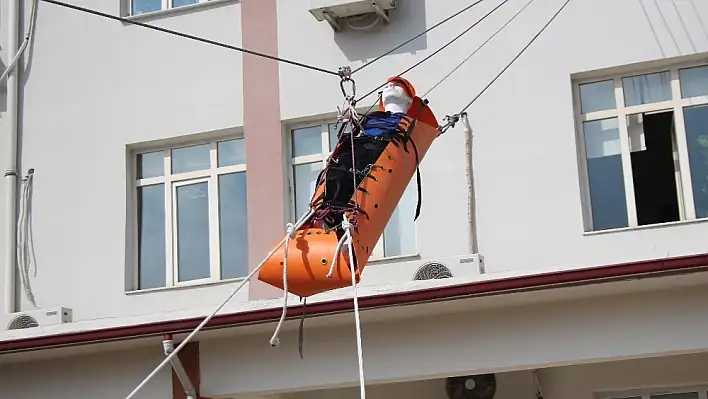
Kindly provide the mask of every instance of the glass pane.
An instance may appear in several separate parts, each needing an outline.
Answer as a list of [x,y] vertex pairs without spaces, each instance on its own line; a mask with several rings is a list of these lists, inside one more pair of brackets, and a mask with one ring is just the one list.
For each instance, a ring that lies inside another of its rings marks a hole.
[[171,151],[172,169],[173,174],[209,169],[211,164],[210,161],[210,144],[204,144],[195,146],[176,148]]
[[416,247],[416,232],[414,219],[417,202],[417,183],[414,175],[407,187],[388,223],[384,231],[384,256],[388,257],[414,254],[417,252]]
[[164,155],[163,151],[157,151],[155,152],[145,153],[137,155],[137,179],[142,179],[146,178],[164,176]]
[[217,143],[217,151],[218,165],[219,167],[246,163],[245,144],[245,139],[236,139],[234,140],[223,141]]
[[186,281],[210,277],[209,227],[208,182],[203,182],[176,187],[178,270],[178,281]]
[[651,103],[665,101],[671,99],[671,79],[669,71],[662,72],[623,78],[623,86],[625,106],[631,106]]
[[606,80],[606,81],[584,84],[580,85],[579,90],[580,90],[581,112],[585,113],[611,109],[616,108],[616,103],[614,91],[614,84],[612,80]]
[[602,120],[584,122],[583,127],[585,139],[587,166],[590,193],[593,224],[593,230],[601,230],[628,226],[623,170],[620,149],[618,121],[616,117]]
[[684,107],[684,114],[686,135],[693,193],[696,215],[697,218],[704,218],[708,217],[708,115],[708,106],[704,106]]
[[246,172],[241,172],[219,176],[219,214],[221,273],[221,279],[245,277],[249,272],[248,261],[247,211],[247,197]]
[[291,156],[295,157],[322,153],[322,132],[320,126],[313,126],[315,127],[310,127],[298,129],[294,129],[292,133],[293,152]]
[[708,95],[708,66],[704,66],[700,67],[697,67],[679,70],[680,83],[682,98],[687,98]]
[[177,7],[191,4],[195,4],[198,3],[198,0],[173,0],[173,7]]
[[132,0],[132,15],[136,15],[149,12],[157,11],[161,9],[161,4],[162,4],[161,0]]
[[316,162],[307,164],[295,165],[294,168],[295,206],[296,220],[303,216],[307,211],[316,186],[316,180],[323,167],[321,162]]
[[687,392],[685,393],[676,393],[658,394],[652,395],[651,394],[650,399],[698,399],[699,397],[698,393],[696,392]]
[[[329,134],[329,148],[332,152],[336,146],[338,142],[338,135],[340,128],[341,130],[341,125],[333,124],[328,124]],[[351,132],[351,124],[347,124],[346,128],[345,128],[344,132]]]
[[164,287],[166,282],[165,213],[164,183],[150,186],[138,187],[137,194],[138,234],[138,266],[139,270],[138,289],[144,289]]

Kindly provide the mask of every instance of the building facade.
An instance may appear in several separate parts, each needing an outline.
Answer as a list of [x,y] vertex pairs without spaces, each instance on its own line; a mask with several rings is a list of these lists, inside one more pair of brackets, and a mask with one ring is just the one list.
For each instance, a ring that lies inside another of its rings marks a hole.
[[[6,170],[0,219],[3,258],[4,328],[0,333],[0,389],[10,398],[125,398],[164,358],[161,342],[167,333],[178,343],[238,286],[307,207],[317,177],[335,143],[337,110],[344,100],[336,72],[340,66],[365,67],[353,75],[358,96],[374,92],[357,104],[363,113],[376,103],[376,87],[403,71],[440,120],[465,108],[470,129],[460,122],[436,139],[420,166],[422,185],[412,179],[363,274],[359,288],[365,375],[369,397],[446,398],[447,377],[495,373],[497,397],[704,399],[708,398],[706,318],[708,179],[708,4],[697,0],[485,0],[437,26],[472,1],[402,0],[371,28],[378,14],[319,22],[309,10],[322,2],[299,0],[74,0],[70,4],[130,20],[121,22],[44,0],[37,5],[31,39],[15,72],[1,82],[0,161]],[[179,356],[203,398],[353,398],[359,396],[351,289],[336,290],[307,300],[302,360],[298,354],[298,320],[303,308],[295,296],[277,349],[267,344],[281,312],[283,291],[250,280]],[[2,1],[2,68],[7,67],[30,26],[32,2]],[[168,364],[134,397],[138,398],[186,397]],[[153,30],[130,22],[150,25],[213,41],[208,43]],[[235,46],[315,67],[309,68],[237,51]],[[65,322],[35,316],[70,308]],[[36,317],[37,327],[11,325],[22,314]],[[413,221],[420,188],[422,197],[420,218]],[[441,271],[452,278],[429,279]],[[17,171],[17,193],[10,191]]]

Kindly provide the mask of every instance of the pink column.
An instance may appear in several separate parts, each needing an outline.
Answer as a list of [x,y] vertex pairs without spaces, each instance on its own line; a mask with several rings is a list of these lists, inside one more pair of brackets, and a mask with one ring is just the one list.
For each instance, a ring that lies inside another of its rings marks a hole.
[[[280,112],[279,77],[279,65],[275,61],[244,53],[243,65],[244,130],[248,170],[247,174],[249,258],[250,267],[254,268],[262,261],[272,247],[284,235],[285,211],[285,201],[284,160]],[[278,56],[277,8],[277,0],[241,0],[242,46],[247,49]],[[281,290],[269,286],[254,278],[250,283],[249,299],[275,298],[283,294]]]

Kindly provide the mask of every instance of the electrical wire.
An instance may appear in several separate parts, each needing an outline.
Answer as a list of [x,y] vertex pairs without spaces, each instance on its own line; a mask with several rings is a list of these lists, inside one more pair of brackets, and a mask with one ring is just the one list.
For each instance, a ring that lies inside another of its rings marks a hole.
[[505,71],[525,52],[555,19],[563,10],[568,4],[571,0],[566,0],[560,8],[536,34],[528,43],[497,75],[465,106],[462,109],[458,114],[458,115],[462,114],[480,98],[492,85],[498,78],[502,76]]
[[[413,65],[396,76],[400,77],[409,72],[430,59],[452,44],[466,34],[489,16],[503,5],[510,0],[503,0],[500,4],[495,7],[486,14],[463,31],[454,38],[435,51]],[[372,94],[387,84],[383,83],[363,96],[356,100],[358,102]]]
[[353,70],[352,74],[357,72],[374,63],[378,61],[384,57],[390,54],[415,40],[438,27],[460,15],[485,0],[478,0],[444,19],[431,27],[416,35],[406,41],[359,67]]
[[340,76],[338,72],[333,71],[302,63],[258,52],[239,47],[192,35],[136,21],[90,9],[56,0],[40,0],[48,3],[86,13],[122,22],[127,24],[134,25],[189,39],[196,41],[253,55],[292,65],[308,69],[335,76]]
[[38,0],[33,0],[31,4],[28,28],[27,33],[22,43],[17,52],[13,57],[9,64],[4,71],[0,77],[0,81],[6,78],[11,71],[16,65],[20,59],[22,55],[33,39],[34,33],[34,29],[36,18],[36,11]]
[[483,47],[488,43],[508,25],[529,6],[536,0],[530,0],[505,23],[495,32],[461,62],[439,81],[421,96],[423,98],[427,96],[438,87],[461,67],[466,63]]

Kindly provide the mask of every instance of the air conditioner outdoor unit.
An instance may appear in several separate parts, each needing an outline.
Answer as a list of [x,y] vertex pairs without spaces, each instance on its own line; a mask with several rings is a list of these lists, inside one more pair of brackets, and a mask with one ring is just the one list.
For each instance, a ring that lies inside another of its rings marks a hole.
[[310,7],[309,12],[319,21],[327,21],[333,29],[337,32],[341,30],[341,21],[345,20],[352,17],[361,17],[370,14],[385,22],[389,22],[389,12],[396,8],[396,0],[310,0]]
[[423,260],[419,261],[419,265],[411,277],[412,280],[423,280],[438,279],[479,275],[484,273],[484,268],[483,257],[478,254],[471,254],[469,255],[437,259]]
[[407,282],[417,280],[470,277],[479,276],[485,272],[483,258],[480,254],[471,254],[467,255],[432,259],[403,261],[368,265],[362,276],[361,285],[374,285]]
[[72,310],[70,308],[60,307],[59,308],[37,309],[13,313],[4,316],[4,324],[6,330],[13,330],[48,326],[72,322],[73,318]]

